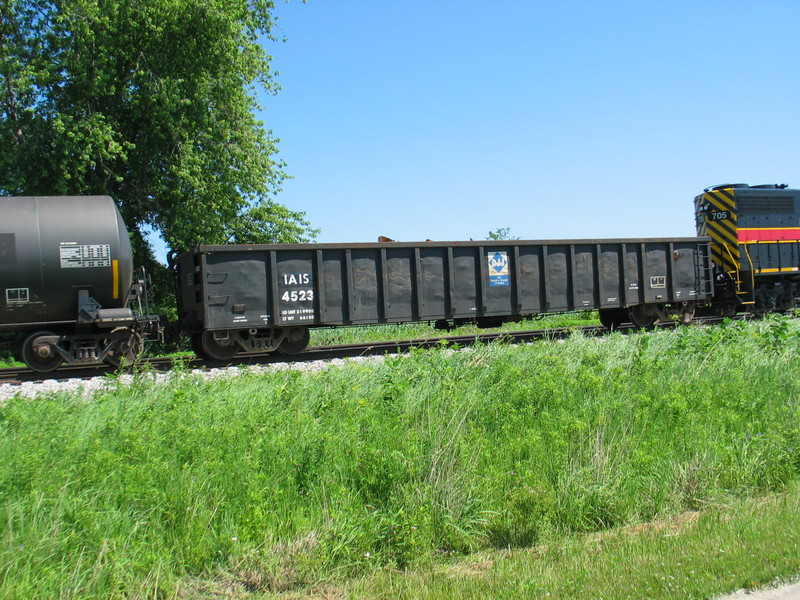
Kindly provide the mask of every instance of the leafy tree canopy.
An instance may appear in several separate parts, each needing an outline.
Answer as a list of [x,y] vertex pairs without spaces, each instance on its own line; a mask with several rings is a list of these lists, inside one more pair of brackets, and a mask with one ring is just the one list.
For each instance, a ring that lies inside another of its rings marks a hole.
[[[273,1],[263,0],[0,0],[0,194],[11,195],[110,194],[118,201],[129,228],[152,228],[160,232],[174,249],[183,250],[200,241],[208,243],[248,243],[306,241],[316,235],[301,213],[291,211],[273,200],[285,176],[283,162],[276,159],[276,140],[253,115],[258,88],[274,94],[278,89],[270,59],[258,41],[263,36],[273,40]],[[145,248],[138,233],[138,249]]]

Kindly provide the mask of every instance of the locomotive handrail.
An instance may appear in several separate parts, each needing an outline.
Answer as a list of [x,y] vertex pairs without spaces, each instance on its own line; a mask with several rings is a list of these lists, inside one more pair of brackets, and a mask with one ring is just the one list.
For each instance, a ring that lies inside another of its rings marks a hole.
[[734,259],[732,253],[728,244],[723,242],[723,247],[725,251],[728,255],[731,263],[734,267],[733,271],[734,271],[736,275],[735,279],[737,290],[737,294],[743,293],[741,290],[741,276],[740,271],[738,267],[738,261]]
[[749,248],[747,244],[744,244],[745,251],[748,261],[750,265],[751,281],[751,290],[755,293],[755,270],[753,262],[751,256],[749,252]]

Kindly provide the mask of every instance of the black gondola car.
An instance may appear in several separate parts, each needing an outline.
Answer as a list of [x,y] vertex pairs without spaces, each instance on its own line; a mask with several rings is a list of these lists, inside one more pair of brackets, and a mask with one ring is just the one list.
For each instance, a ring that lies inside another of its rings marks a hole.
[[678,314],[690,320],[696,306],[709,301],[713,293],[709,239],[703,238],[468,242],[221,246],[203,245],[170,259],[177,279],[180,328],[191,336],[197,353],[224,361],[240,351],[277,351],[293,354],[307,347],[310,327],[428,321],[443,327],[472,322],[490,327],[532,315],[597,308],[605,325],[613,326],[629,320],[640,326],[650,326],[656,319]]

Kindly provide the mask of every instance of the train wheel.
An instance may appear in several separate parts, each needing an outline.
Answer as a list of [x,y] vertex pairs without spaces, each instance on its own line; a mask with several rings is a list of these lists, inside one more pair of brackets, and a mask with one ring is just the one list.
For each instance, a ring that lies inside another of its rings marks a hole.
[[307,327],[296,327],[290,329],[284,339],[277,348],[278,352],[285,355],[293,355],[298,354],[307,348],[310,341],[310,333]]
[[625,322],[628,320],[628,314],[626,310],[622,308],[618,308],[614,309],[599,309],[599,320],[603,326],[610,330],[614,330],[620,327]]
[[199,357],[205,357],[205,353],[203,349],[202,342],[202,333],[193,333],[190,338],[191,342],[192,352]]
[[215,360],[224,361],[232,359],[239,351],[239,347],[231,337],[224,339],[215,339],[213,331],[206,330],[201,333],[196,335],[200,338],[192,343],[195,348],[200,350],[199,354],[204,357]]
[[39,372],[48,372],[52,371],[62,364],[62,358],[51,339],[58,336],[52,332],[40,331],[31,335],[23,342],[22,349],[22,358],[26,365],[33,370]]
[[104,359],[106,363],[116,368],[123,364],[126,365],[131,365],[137,362],[143,349],[141,337],[135,332],[128,328],[118,328],[110,332],[118,338],[109,354]]
[[636,327],[645,328],[651,328],[657,319],[657,315],[649,310],[646,305],[636,305],[631,307],[629,311],[631,320]]

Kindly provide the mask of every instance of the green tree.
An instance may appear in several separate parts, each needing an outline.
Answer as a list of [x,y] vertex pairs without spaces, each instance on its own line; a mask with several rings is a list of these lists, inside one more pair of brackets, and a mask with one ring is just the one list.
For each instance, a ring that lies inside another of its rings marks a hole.
[[503,227],[489,232],[486,238],[488,240],[519,240],[520,238],[515,236],[511,236],[511,228]]
[[289,210],[273,200],[285,177],[283,162],[277,159],[277,140],[254,115],[258,88],[275,94],[279,90],[269,58],[259,40],[274,39],[273,1],[259,0],[0,0],[0,194],[11,195],[108,194],[115,198],[133,235],[139,260],[147,253],[141,232],[149,227],[161,233],[172,248],[183,251],[196,243],[250,243],[307,241],[317,235],[301,213]]

